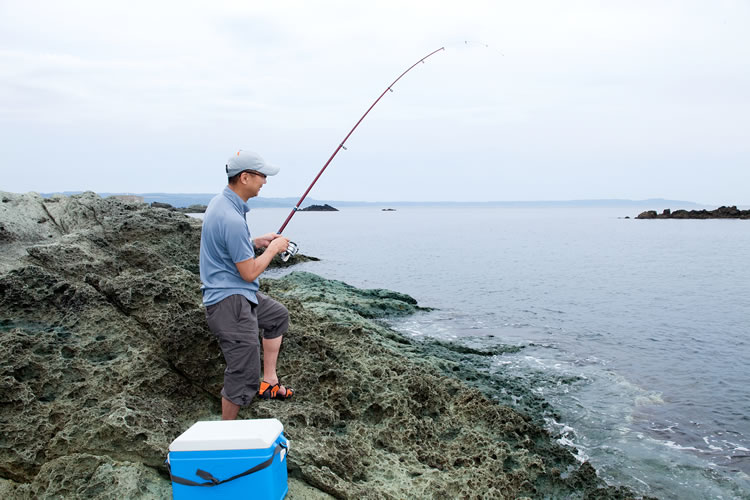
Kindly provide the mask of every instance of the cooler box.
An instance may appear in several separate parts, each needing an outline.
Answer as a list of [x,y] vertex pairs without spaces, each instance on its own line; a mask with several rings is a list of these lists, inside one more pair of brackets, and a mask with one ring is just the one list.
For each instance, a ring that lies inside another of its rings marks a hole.
[[258,419],[254,420],[206,421],[197,422],[170,444],[167,462],[171,474],[174,500],[201,499],[240,499],[279,500],[284,498],[288,490],[287,477],[287,459],[288,442],[283,434],[283,426],[278,419]]

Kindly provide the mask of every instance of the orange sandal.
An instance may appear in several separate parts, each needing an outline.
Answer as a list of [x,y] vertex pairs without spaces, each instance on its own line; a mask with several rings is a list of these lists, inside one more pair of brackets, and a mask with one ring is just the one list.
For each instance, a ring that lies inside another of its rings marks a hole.
[[272,399],[283,400],[288,400],[294,395],[294,391],[290,388],[287,387],[284,395],[279,392],[280,387],[279,383],[272,385],[262,380],[258,394],[260,398],[268,400]]

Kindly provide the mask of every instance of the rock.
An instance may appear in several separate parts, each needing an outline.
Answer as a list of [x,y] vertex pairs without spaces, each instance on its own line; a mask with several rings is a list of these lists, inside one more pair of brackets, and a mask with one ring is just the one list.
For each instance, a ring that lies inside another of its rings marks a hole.
[[130,203],[137,203],[141,204],[144,203],[144,196],[123,194],[121,195],[112,195],[111,198],[122,201]]
[[[353,314],[366,318],[376,318],[411,314],[417,311],[426,309],[417,307],[417,302],[410,296],[389,290],[379,289],[361,290],[340,281],[325,279],[312,273],[302,272],[293,272],[273,282],[273,289],[278,295],[309,303],[308,307],[322,314],[330,313],[334,315],[340,314],[347,315]],[[352,321],[350,317],[347,321]]]
[[14,238],[13,234],[2,225],[0,225],[0,243],[9,242],[13,240]]
[[193,204],[186,207],[177,209],[183,213],[205,213],[206,209],[207,209],[207,205],[197,204]]
[[698,212],[695,212],[691,217],[691,213],[686,210],[677,210],[673,213],[672,213],[670,218],[678,219],[682,219],[697,218],[697,216]]
[[158,202],[155,201],[151,203],[151,207],[154,208],[162,208],[170,210],[176,210],[176,208],[170,204],[166,203]]
[[738,210],[736,206],[727,207],[723,206],[714,211],[718,217],[727,218],[737,218],[750,215],[750,210],[744,211]]
[[[220,391],[224,368],[223,356],[207,327],[199,289],[198,252],[201,222],[176,212],[100,197],[92,193],[42,200],[40,196],[0,193],[8,201],[1,204],[0,224],[9,236],[0,243],[0,358],[0,404],[3,408],[0,447],[0,497],[5,498],[166,498],[172,489],[163,463],[170,442],[196,421],[220,419]],[[362,290],[308,273],[293,272],[277,280],[261,280],[262,290],[286,304],[292,318],[280,360],[280,377],[299,392],[291,402],[257,401],[239,413],[241,418],[280,418],[293,445],[289,456],[290,498],[425,498],[439,493],[446,498],[627,498],[620,489],[608,487],[587,464],[582,465],[542,427],[542,417],[550,407],[526,385],[511,377],[501,382],[476,368],[502,352],[411,340],[386,327],[381,318],[421,310],[413,297],[386,290]],[[516,410],[509,405],[515,399],[523,402]],[[43,216],[51,222],[36,223]]]
[[691,210],[689,211],[681,209],[673,212],[669,209],[664,209],[662,213],[657,215],[657,211],[645,211],[638,215],[635,219],[704,219],[727,218],[750,219],[750,210],[740,210],[735,206],[722,206],[714,210],[708,211],[704,209],[700,210]]
[[307,207],[300,209],[299,211],[309,212],[312,211],[337,211],[339,210],[327,204],[323,204],[325,205],[311,205]]
[[[49,461],[42,466],[34,483],[14,484],[10,481],[5,481],[9,489],[1,498],[94,498],[118,500],[124,498],[149,498],[158,499],[171,497],[171,486],[156,470],[139,463],[117,461],[108,456],[100,456],[88,454],[74,454]],[[0,494],[4,492],[0,481]]]
[[[289,267],[305,262],[310,262],[319,261],[320,259],[312,256],[308,256],[299,253],[289,258],[287,261],[283,261],[280,255],[276,255],[273,259],[271,265],[276,268],[285,268]],[[256,255],[262,254],[262,250],[256,250]]]

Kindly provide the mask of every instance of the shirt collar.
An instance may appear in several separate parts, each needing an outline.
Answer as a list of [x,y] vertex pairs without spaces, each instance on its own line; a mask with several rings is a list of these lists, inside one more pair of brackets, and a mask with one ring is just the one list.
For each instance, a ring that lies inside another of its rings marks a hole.
[[224,189],[222,194],[234,205],[238,212],[244,216],[250,209],[244,201],[227,185]]

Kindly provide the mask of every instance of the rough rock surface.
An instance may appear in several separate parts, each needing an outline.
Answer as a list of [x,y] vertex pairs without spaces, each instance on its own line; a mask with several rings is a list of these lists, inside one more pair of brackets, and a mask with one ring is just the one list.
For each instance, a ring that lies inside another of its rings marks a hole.
[[[0,498],[168,498],[172,490],[163,462],[170,442],[197,420],[219,419],[223,360],[217,345],[206,326],[197,275],[200,221],[167,209],[100,198],[93,193],[43,200],[39,195],[0,193]],[[293,319],[280,359],[280,376],[299,392],[291,402],[255,402],[240,413],[241,418],[279,417],[294,445],[289,456],[290,498],[631,498],[628,490],[605,486],[588,464],[580,464],[538,424],[544,403],[530,400],[521,412],[494,401],[489,395],[524,390],[511,384],[502,392],[461,360],[490,353],[444,344],[412,342],[388,328],[376,318],[413,312],[419,308],[411,297],[384,290],[361,290],[308,273],[292,273],[281,279],[263,281],[262,288],[287,306]]]
[[207,209],[207,205],[197,204],[193,204],[186,207],[177,208],[176,210],[180,211],[184,213],[205,213],[206,209]]
[[741,210],[734,206],[722,206],[714,210],[675,210],[674,212],[669,209],[664,209],[662,213],[660,214],[653,210],[641,212],[635,219],[714,219],[718,218],[725,219],[750,219],[750,210]]
[[194,204],[187,207],[175,207],[168,203],[155,201],[150,203],[151,208],[163,208],[172,211],[178,211],[182,213],[194,214],[195,213],[205,213],[207,206],[203,205]]

